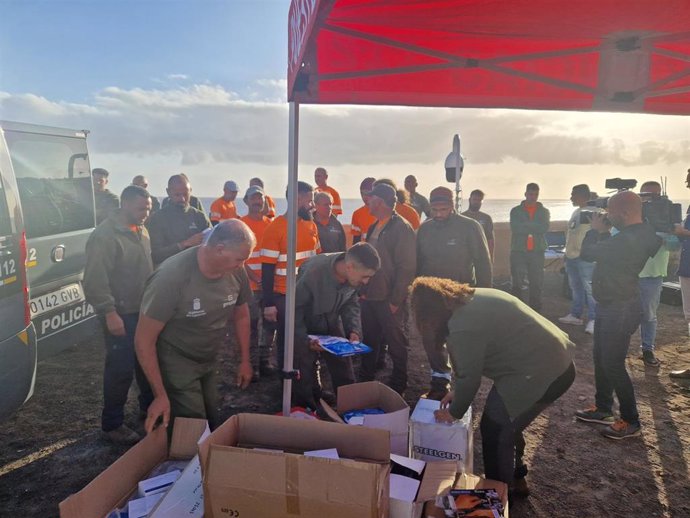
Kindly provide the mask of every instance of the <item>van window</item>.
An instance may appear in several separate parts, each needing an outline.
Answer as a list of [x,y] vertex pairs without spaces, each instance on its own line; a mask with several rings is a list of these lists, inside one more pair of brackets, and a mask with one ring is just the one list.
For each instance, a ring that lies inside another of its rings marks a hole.
[[27,238],[32,238],[92,228],[95,221],[92,186],[85,139],[9,131],[5,135],[16,177],[24,218]]

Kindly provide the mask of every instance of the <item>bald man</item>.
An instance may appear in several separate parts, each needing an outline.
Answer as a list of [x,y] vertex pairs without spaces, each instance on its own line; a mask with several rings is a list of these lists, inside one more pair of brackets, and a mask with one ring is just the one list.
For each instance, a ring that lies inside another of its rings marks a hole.
[[[592,293],[597,303],[594,330],[593,357],[595,372],[595,404],[590,408],[576,412],[576,418],[581,421],[607,425],[601,432],[603,436],[613,439],[624,439],[640,434],[640,424],[633,386],[625,366],[631,335],[635,332],[641,321],[641,308],[638,276],[648,259],[656,254],[662,242],[650,225],[642,222],[642,201],[638,195],[627,190],[612,197],[608,205],[608,221],[605,214],[593,214],[592,227],[584,239],[580,255],[583,260],[596,263],[592,280]],[[620,411],[620,419],[614,419],[612,408],[614,391],[618,399]],[[611,232],[611,225],[619,231],[613,236]]]
[[[148,180],[144,175],[136,175],[132,180],[132,185],[135,185],[147,190],[149,185]],[[156,196],[152,196],[149,192],[152,205],[151,210],[151,214],[160,210],[160,203]]]

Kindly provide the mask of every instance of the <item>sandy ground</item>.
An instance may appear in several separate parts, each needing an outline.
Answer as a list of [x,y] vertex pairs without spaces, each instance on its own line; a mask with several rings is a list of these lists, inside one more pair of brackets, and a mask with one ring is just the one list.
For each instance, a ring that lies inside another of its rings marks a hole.
[[[526,433],[532,497],[512,504],[511,517],[617,517],[640,516],[690,517],[690,390],[669,380],[667,372],[679,366],[690,366],[690,346],[680,308],[662,305],[659,316],[658,355],[663,363],[659,369],[645,368],[639,357],[639,338],[634,336],[628,359],[628,367],[634,380],[643,427],[643,436],[625,441],[612,441],[600,437],[595,426],[574,422],[572,415],[575,410],[589,404],[593,395],[592,340],[581,328],[565,327],[578,346],[575,353],[579,376],[570,391],[536,420]],[[99,435],[103,352],[100,337],[72,348],[39,364],[36,392],[31,400],[12,418],[0,425],[0,516],[25,517],[58,516],[57,504],[68,495],[80,489],[125,451],[102,440]],[[228,416],[238,412],[277,412],[280,408],[280,385],[278,381],[263,379],[241,392],[233,384],[232,360],[226,356],[220,367],[225,380],[221,387],[223,415]],[[405,397],[412,406],[426,388],[428,367],[420,344],[412,344],[410,358],[410,388]],[[560,296],[560,275],[547,273],[545,315],[553,319],[568,312],[568,301]],[[131,427],[140,428],[134,396],[131,392],[126,421]],[[481,438],[475,426],[475,472],[482,473]],[[476,426],[489,383],[485,382],[475,402]]]

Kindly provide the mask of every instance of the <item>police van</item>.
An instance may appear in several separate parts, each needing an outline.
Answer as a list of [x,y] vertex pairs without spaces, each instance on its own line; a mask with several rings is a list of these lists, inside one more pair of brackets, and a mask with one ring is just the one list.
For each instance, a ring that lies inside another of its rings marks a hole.
[[12,122],[0,121],[0,385],[3,389],[0,396],[0,418],[9,414],[30,397],[34,384],[37,359],[51,355],[82,340],[95,332],[97,323],[93,309],[85,300],[81,282],[85,263],[85,244],[95,225],[94,197],[85,131],[56,128]]

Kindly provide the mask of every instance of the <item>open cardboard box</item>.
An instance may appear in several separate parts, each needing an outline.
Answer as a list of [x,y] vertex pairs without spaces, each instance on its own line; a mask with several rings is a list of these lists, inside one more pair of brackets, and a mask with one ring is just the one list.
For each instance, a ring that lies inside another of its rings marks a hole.
[[[390,436],[385,431],[325,422],[255,414],[239,414],[231,417],[200,444],[199,449],[203,478],[205,518],[226,518],[230,516],[271,518],[298,517],[321,518],[388,518]],[[340,456],[340,460],[303,456],[305,451],[330,449],[336,448]]]
[[337,393],[337,412],[321,399],[321,405],[330,418],[339,423],[345,423],[340,416],[348,411],[369,408],[379,408],[387,413],[375,415],[365,415],[363,426],[373,428],[386,430],[390,431],[390,451],[396,455],[408,456],[408,425],[410,413],[410,407],[399,394],[387,386],[377,381],[373,381],[340,386]]
[[[508,486],[502,482],[483,478],[472,474],[460,474],[454,486],[455,489],[495,489],[500,497],[504,508],[504,518],[509,518]],[[442,509],[436,507],[435,502],[429,502],[425,504],[423,518],[445,518]]]
[[160,426],[134,446],[94,479],[83,489],[67,498],[59,504],[60,518],[103,518],[113,509],[123,506],[136,490],[139,481],[146,478],[151,471],[163,462],[170,459],[189,460],[197,454],[197,442],[207,428],[207,420],[184,418],[176,418],[170,446],[168,450],[167,430]]
[[434,461],[428,462],[391,455],[391,461],[414,471],[420,475],[418,488],[415,495],[406,494],[404,498],[396,498],[392,489],[390,497],[390,507],[389,518],[420,518],[426,501],[435,501],[437,496],[444,494],[453,487],[456,476],[456,463],[452,461]]

